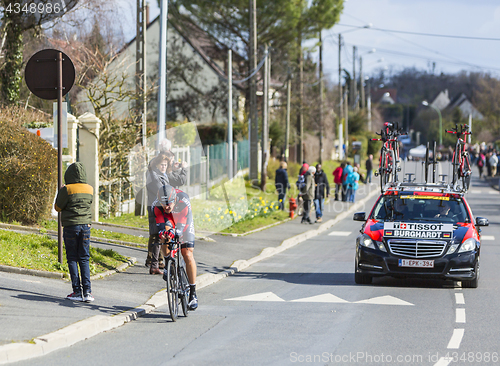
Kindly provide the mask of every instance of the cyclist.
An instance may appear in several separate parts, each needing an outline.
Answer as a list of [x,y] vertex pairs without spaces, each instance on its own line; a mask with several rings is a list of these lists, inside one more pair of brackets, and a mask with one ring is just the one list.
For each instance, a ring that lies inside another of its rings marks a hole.
[[[198,306],[198,300],[196,294],[196,263],[194,257],[194,242],[195,236],[193,218],[189,196],[184,192],[169,185],[164,185],[158,190],[157,199],[153,204],[152,209],[158,229],[157,244],[168,242],[175,238],[176,233],[179,236],[181,244],[181,252],[186,264],[186,269],[190,287],[190,294],[188,302],[189,310],[195,310]],[[169,252],[167,245],[161,245],[161,251],[166,259]],[[166,268],[164,274],[164,279],[166,279]]]

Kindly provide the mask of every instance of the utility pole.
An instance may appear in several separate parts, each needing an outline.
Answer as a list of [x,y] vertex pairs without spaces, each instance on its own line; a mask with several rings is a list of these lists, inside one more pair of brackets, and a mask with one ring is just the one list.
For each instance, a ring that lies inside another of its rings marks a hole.
[[[254,180],[258,179],[258,126],[257,103],[257,98],[256,94],[257,90],[257,72],[250,80],[250,122],[249,131],[250,157],[249,176],[250,180]],[[256,0],[250,0],[250,73],[257,69],[257,31],[256,18],[257,14],[256,9]]]
[[137,117],[136,123],[141,125],[141,141],[143,148],[146,144],[146,115],[147,111],[146,94],[146,26],[147,28],[146,19],[146,4],[145,0],[137,0],[136,44],[136,95],[137,99],[136,103]]
[[298,140],[298,146],[296,158],[298,163],[301,165],[304,159],[303,150],[303,95],[304,91],[303,78],[303,58],[301,42],[302,42],[302,35],[300,30],[299,32],[298,38],[299,52],[299,81],[298,79],[299,87],[299,102],[297,120],[298,125],[297,128],[299,136]]
[[263,85],[263,101],[262,136],[261,151],[262,151],[261,174],[261,189],[265,191],[265,186],[267,179],[267,164],[269,152],[268,143],[269,138],[268,135],[268,126],[269,104],[269,80],[270,64],[270,60],[268,52],[268,46],[266,43],[265,48],[265,53],[266,57],[264,62]]
[[[343,106],[343,99],[342,82],[342,78],[341,71],[342,73],[341,64],[341,54],[342,42],[342,38],[341,34],[339,34],[338,47],[339,47],[338,58],[338,63],[339,67],[338,72],[338,80],[339,100],[339,104],[338,123],[337,128],[342,124]],[[340,146],[340,142],[341,136],[338,136],[339,142]],[[342,148],[342,146],[339,147]]]
[[368,126],[368,130],[370,133],[372,129],[371,104],[371,86],[370,79],[368,79],[367,84],[367,108]]
[[288,161],[289,153],[289,142],[290,120],[291,98],[291,77],[290,70],[288,70],[287,89],[286,115],[286,123],[285,142],[285,146],[284,159],[286,163]]
[[234,162],[233,153],[233,125],[232,127],[233,121],[232,122],[233,117],[232,96],[232,51],[230,48],[228,51],[228,173],[229,179],[233,179],[233,160]]
[[319,49],[319,89],[320,95],[319,118],[319,163],[322,164],[323,142],[323,115],[324,95],[323,90],[324,86],[323,79],[323,66],[322,61],[323,57],[322,50],[323,52],[322,38],[322,34],[320,30],[319,35],[320,46]]
[[363,111],[365,108],[365,94],[364,81],[362,65],[362,56],[360,56],[360,82],[361,108]]
[[357,112],[358,107],[357,98],[357,89],[356,70],[355,65],[356,59],[357,47],[353,45],[353,66],[352,85],[351,89],[352,91],[352,96],[353,110]]
[[160,34],[159,57],[159,74],[158,107],[158,115],[157,119],[158,131],[157,147],[160,143],[166,136],[166,112],[167,90],[166,86],[167,80],[167,33],[168,11],[168,0],[160,0]]
[[344,125],[345,131],[345,141],[344,143],[346,147],[345,152],[345,158],[347,159],[348,154],[347,153],[349,148],[348,129],[348,100],[347,96],[349,92],[349,89],[347,85],[346,84],[345,89],[346,87],[344,100],[345,104],[345,112],[346,110],[345,117],[345,121]]

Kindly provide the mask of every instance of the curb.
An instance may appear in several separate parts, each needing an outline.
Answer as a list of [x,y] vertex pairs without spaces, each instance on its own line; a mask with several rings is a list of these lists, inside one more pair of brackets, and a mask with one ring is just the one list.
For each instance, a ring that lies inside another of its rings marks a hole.
[[[5,265],[0,265],[0,271],[4,272],[28,275],[49,278],[65,280],[69,281],[70,280],[65,278],[65,274],[61,273],[52,272],[33,269],[22,268],[9,266]],[[133,257],[127,258],[127,262],[120,265],[116,268],[105,272],[94,275],[89,278],[92,280],[96,280],[110,275],[116,273],[121,272],[130,266],[135,264],[138,261]]]
[[[56,331],[33,339],[34,343],[21,342],[0,346],[0,364],[19,361],[41,356],[62,348],[68,347],[83,340],[90,338],[100,333],[113,329],[147,314],[168,303],[163,289],[153,295],[142,305],[122,313],[110,316],[97,315],[75,323]],[[317,229],[308,231],[285,240],[277,247],[264,248],[260,254],[248,260],[236,260],[229,269],[215,274],[211,273],[198,276],[196,280],[198,290],[211,285],[262,260],[266,259],[284,251],[324,232],[362,206],[379,191],[375,189],[364,198],[336,217],[320,225]]]

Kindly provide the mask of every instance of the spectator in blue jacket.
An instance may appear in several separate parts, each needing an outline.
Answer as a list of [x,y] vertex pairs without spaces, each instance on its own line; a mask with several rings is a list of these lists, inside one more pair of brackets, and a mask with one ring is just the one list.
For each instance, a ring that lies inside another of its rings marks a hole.
[[350,165],[349,161],[346,161],[346,164],[343,170],[342,177],[342,201],[344,201],[344,202],[348,200],[347,190],[348,186],[347,178],[349,174],[353,172],[353,166]]
[[284,206],[286,198],[286,191],[290,189],[290,187],[287,170],[287,164],[284,160],[280,164],[280,168],[276,170],[275,179],[275,185],[278,195],[279,206],[281,210],[284,210]]
[[358,189],[359,185],[360,176],[358,172],[358,168],[354,167],[352,172],[348,174],[347,179],[347,198],[348,202],[354,202],[357,189]]

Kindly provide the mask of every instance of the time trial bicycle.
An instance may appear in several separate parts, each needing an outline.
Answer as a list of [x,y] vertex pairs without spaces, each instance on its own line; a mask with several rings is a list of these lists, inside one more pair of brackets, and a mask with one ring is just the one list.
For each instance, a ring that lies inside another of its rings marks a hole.
[[473,134],[469,130],[469,126],[465,124],[461,125],[455,125],[455,128],[450,130],[446,130],[447,133],[456,134],[457,140],[453,154],[452,161],[453,170],[452,183],[453,188],[457,185],[460,179],[462,183],[462,190],[466,191],[469,189],[472,172],[468,151],[466,149],[465,136]]
[[165,269],[163,277],[166,282],[166,291],[169,310],[172,321],[176,321],[179,315],[179,307],[181,307],[184,316],[188,317],[188,302],[190,290],[187,274],[180,257],[181,257],[179,252],[180,248],[179,236],[176,234],[173,240],[166,244],[170,251],[167,258],[166,257]]

